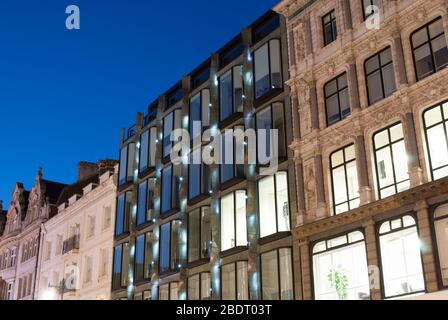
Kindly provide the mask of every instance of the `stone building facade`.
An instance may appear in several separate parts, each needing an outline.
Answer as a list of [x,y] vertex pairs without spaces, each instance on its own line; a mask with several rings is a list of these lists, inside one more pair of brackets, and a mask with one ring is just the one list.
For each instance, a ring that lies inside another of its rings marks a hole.
[[294,153],[298,205],[293,240],[300,248],[297,274],[297,299],[335,299],[448,298],[448,294],[442,291],[448,287],[448,170],[447,134],[448,104],[447,69],[448,5],[446,1],[402,0],[393,1],[377,0],[284,0],[274,8],[287,19],[290,81],[294,139],[290,146]]
[[97,163],[79,163],[78,178],[77,182],[64,188],[57,202],[57,215],[43,224],[41,230],[41,252],[39,256],[38,274],[36,299],[43,300],[106,300],[110,298],[114,220],[116,192],[116,161],[104,160]]

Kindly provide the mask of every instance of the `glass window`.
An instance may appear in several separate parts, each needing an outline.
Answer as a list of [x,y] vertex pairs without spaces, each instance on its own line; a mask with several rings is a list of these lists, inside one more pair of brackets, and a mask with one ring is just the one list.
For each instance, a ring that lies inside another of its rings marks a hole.
[[248,300],[248,295],[249,291],[248,286],[248,266],[247,261],[239,261],[239,262],[223,265],[221,269],[222,300]]
[[448,103],[444,103],[444,104],[433,107],[424,112],[423,116],[426,138],[426,143],[432,179],[435,180],[448,176]]
[[135,143],[130,143],[121,149],[120,153],[120,157],[119,180],[119,184],[120,186],[128,182],[133,180],[134,172],[133,163],[134,165],[135,151]]
[[[244,177],[244,163],[242,163],[244,160],[244,154],[245,148],[243,142],[237,140],[234,135],[234,131],[230,130],[226,130],[221,134],[220,153],[221,157],[220,174],[220,178],[221,184],[231,181],[235,179]],[[244,127],[240,126],[235,126],[234,130],[241,129],[244,133]]]
[[246,190],[238,190],[221,198],[221,250],[225,251],[235,247],[243,246],[247,246],[246,208]]
[[191,160],[189,166],[189,185],[188,194],[189,200],[194,199],[202,195],[208,194],[211,189],[211,183],[209,180],[209,166],[201,161],[202,154],[201,153],[202,149],[195,149],[191,154]]
[[195,210],[189,213],[188,218],[188,261],[191,262],[203,259],[207,259],[210,257],[211,239],[211,226],[210,207],[203,207]]
[[281,249],[262,254],[261,257],[262,295],[262,300],[294,300],[293,285],[293,280],[292,257],[290,247]]
[[434,217],[435,231],[436,235],[438,252],[439,261],[441,274],[442,278],[443,286],[448,286],[448,205],[442,205],[435,210]]
[[188,300],[210,300],[211,296],[211,280],[210,273],[205,272],[205,273],[198,274],[188,277]]
[[162,215],[169,213],[173,210],[179,208],[179,195],[180,177],[175,175],[173,171],[174,171],[174,167],[172,165],[167,167],[162,170],[162,195],[161,193],[162,202],[161,211]]
[[[384,222],[380,228],[380,247],[385,297],[388,298],[410,294],[424,291],[425,289],[420,248],[420,242],[416,225],[414,218],[409,215],[403,218]],[[413,222],[412,225],[404,226],[405,220]],[[387,225],[388,231],[382,226]]]
[[359,188],[354,145],[350,145],[333,153],[330,157],[332,187],[334,214],[336,215],[353,209],[358,207],[360,202],[359,197]]
[[276,39],[273,39],[255,51],[254,58],[255,88],[255,98],[258,99],[264,96],[274,89],[281,89],[283,86],[281,62],[281,49],[280,40]]
[[179,252],[179,247],[180,231],[181,221],[175,220],[160,226],[160,254],[159,258],[160,270],[161,273],[172,270],[178,270],[180,261]]
[[287,172],[278,172],[274,175],[265,177],[258,181],[258,195],[260,219],[260,236],[265,237],[280,232],[290,231],[290,220],[289,197],[289,193]]
[[230,117],[235,113],[239,113],[243,112],[243,85],[242,70],[242,66],[236,66],[221,76],[219,81],[220,95],[220,121],[224,121]]
[[131,213],[132,199],[132,192],[127,192],[119,195],[117,202],[116,223],[115,236],[119,236],[125,233],[129,232],[129,218]]
[[149,168],[155,167],[155,142],[157,134],[157,128],[154,127],[144,132],[143,132],[140,138],[140,147],[139,168],[139,172],[143,172]]
[[362,0],[362,7],[364,20],[366,20],[371,16],[375,14],[375,11],[371,9],[373,8],[371,7],[375,7],[379,8],[379,1],[377,0]]
[[411,39],[417,80],[420,80],[436,72],[445,67],[448,63],[448,51],[443,26],[442,18],[438,18],[438,19],[426,25],[412,34]]
[[178,283],[176,282],[172,282],[167,284],[161,285],[159,287],[159,300],[178,300]]
[[394,69],[392,58],[391,48],[389,47],[365,61],[365,73],[367,84],[367,88],[369,104],[373,104],[391,95],[396,91],[396,87]]
[[165,116],[163,120],[163,157],[164,159],[170,156],[171,151],[173,144],[171,140],[171,136],[172,132],[176,129],[180,129],[181,127],[181,110],[177,109]]
[[404,140],[402,124],[398,123],[375,134],[373,138],[374,142],[377,179],[380,200],[381,199],[409,189],[410,187],[408,171],[408,167],[405,144]]
[[128,266],[129,258],[129,244],[125,243],[119,245],[114,248],[114,256],[113,279],[113,289],[116,290],[127,286],[128,269],[129,265]]
[[348,74],[344,73],[343,74],[334,79],[327,83],[324,87],[325,102],[327,119],[327,127],[349,116],[351,112],[350,108],[347,75]]
[[190,139],[194,141],[195,139],[199,139],[202,135],[204,129],[209,127],[210,123],[210,89],[205,89],[198,93],[190,99],[189,120],[189,125]]
[[333,10],[321,18],[323,19],[322,20],[324,39],[324,46],[325,46],[331,43],[337,39],[337,32],[336,17],[335,10]]
[[313,246],[313,268],[314,294],[316,300],[368,300],[370,295],[366,248],[363,233],[356,231],[334,239],[325,240],[318,243]]
[[145,254],[145,235],[141,235],[136,238],[135,260],[135,282],[138,283],[144,280],[144,268],[145,260],[144,262]]

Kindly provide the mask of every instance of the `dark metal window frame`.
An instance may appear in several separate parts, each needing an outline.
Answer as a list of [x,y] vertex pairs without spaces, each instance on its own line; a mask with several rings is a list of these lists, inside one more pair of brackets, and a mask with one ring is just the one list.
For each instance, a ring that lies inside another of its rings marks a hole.
[[[323,39],[324,47],[330,44],[336,40],[338,36],[337,27],[336,11],[334,9],[322,16]],[[331,26],[331,39],[327,39],[326,36],[326,30],[327,26]],[[326,20],[328,16],[330,18],[330,22],[325,22],[325,18]]]
[[[210,189],[205,188],[209,186],[209,182],[208,179],[204,179],[205,176],[210,177],[210,170],[209,166],[205,163],[201,161],[203,163],[199,164],[191,164],[193,163],[188,164],[188,201],[191,203],[195,201],[195,200],[209,195]],[[198,166],[200,167],[199,182],[200,187],[199,194],[193,195],[191,194],[190,183],[192,182],[191,177],[192,179],[191,171],[193,167],[194,166]],[[191,155],[195,154],[194,153],[194,152],[198,152],[198,149],[191,151]],[[201,152],[201,158],[202,160],[202,156],[203,148],[200,148],[199,152]]]
[[[164,286],[168,286],[168,301],[172,301],[171,293],[172,285],[173,283],[177,284],[178,288],[178,292],[179,290],[179,282],[177,281],[173,281],[171,282],[159,285],[158,290],[158,300],[162,300],[160,298],[160,288]],[[178,293],[179,295],[179,292]]]
[[[151,163],[151,158],[152,147],[156,147],[152,145],[151,136],[151,131],[152,129],[156,129],[156,127],[150,127],[141,134],[139,140],[140,144],[139,153],[139,160],[140,158],[139,165],[139,173],[141,174],[147,171],[148,169],[155,168],[155,167],[156,166]],[[142,161],[141,162],[142,156],[142,138],[144,133],[148,134],[147,159],[146,158],[147,163],[146,167],[142,167],[141,165]]]
[[[119,162],[120,166],[118,172],[119,175],[118,178],[119,179],[118,184],[119,188],[127,183],[132,181],[132,179],[130,180],[128,176],[129,164],[129,154],[130,148],[128,148],[132,145],[134,145],[134,153],[136,150],[136,146],[134,142],[132,142],[125,145],[120,149],[119,156]],[[126,148],[126,155],[125,174],[125,178],[120,180],[120,175],[122,163],[122,152],[123,148]]]
[[[127,287],[123,286],[122,287],[123,275],[123,266],[124,252],[124,248],[126,244],[129,246],[129,242],[124,242],[114,246],[113,255],[113,260],[112,269],[113,267],[112,274],[112,281],[111,285],[113,293],[115,291],[123,290]],[[119,286],[116,286],[115,279],[115,266],[117,261],[115,256],[116,256],[115,252],[118,247],[122,248],[121,249],[121,254],[120,269],[120,273],[119,271],[120,277],[120,281]]]
[[[278,172],[279,173],[286,173],[286,180],[288,192],[287,191],[288,197],[288,211],[290,230],[291,228],[291,211],[290,202],[291,198],[290,194],[289,173],[287,170],[280,170],[282,171],[277,171],[272,177],[274,178],[274,190],[275,206],[276,210],[275,215],[276,231],[275,235],[281,232],[289,232],[292,230],[286,231],[280,231],[278,230],[279,220],[278,203],[277,177]],[[270,178],[272,176],[267,176],[262,178],[257,181],[257,194],[258,214],[259,222],[258,231],[261,236],[261,226],[260,205],[260,199],[259,184],[262,180]],[[263,236],[263,238],[266,238],[272,236],[273,234],[269,234],[271,235]]]
[[285,247],[283,247],[273,250],[261,253],[259,257],[260,273],[260,280],[261,296],[261,300],[264,300],[263,293],[263,275],[262,277],[263,271],[262,256],[269,253],[276,252],[277,256],[278,286],[279,299],[277,300],[283,300],[281,295],[282,291],[282,284],[281,277],[280,275],[283,270],[280,267],[280,250],[286,249],[290,251],[292,279],[291,288],[292,286],[292,300],[296,299],[295,298],[294,282],[294,277],[293,254],[293,247],[289,246]]
[[[174,198],[176,184],[175,182],[176,178],[178,178],[175,174],[175,168],[173,164],[164,167],[161,171],[161,179],[160,177],[161,183],[160,182],[161,190],[161,197],[160,210],[160,214],[163,218],[171,214],[170,213],[179,209],[176,205],[178,204],[176,200]],[[164,172],[169,168],[171,169],[171,173],[170,190],[171,194],[170,195],[170,208],[166,210],[164,210],[163,205],[164,199],[167,195],[163,192],[164,180]]]
[[[354,145],[353,143],[339,149],[335,151],[330,154],[330,171],[332,191],[333,209],[333,215],[337,215],[336,211],[336,207],[346,204],[348,205],[348,211],[352,210],[350,202],[355,200],[360,199],[360,196],[356,197],[357,198],[350,199],[349,193],[348,182],[347,169],[347,165],[353,162],[357,165],[356,160],[357,162],[356,153],[354,159],[347,161],[346,158],[346,149]],[[347,196],[347,201],[337,204],[335,198],[335,190],[334,176],[333,171],[341,167],[345,168],[344,169],[345,182],[345,188]],[[333,166],[332,156],[339,152],[342,151],[343,157],[343,163],[337,166]]]
[[[242,101],[244,101],[244,92],[245,88],[243,70],[243,65],[241,64],[235,64],[237,65],[233,65],[230,69],[223,73],[218,77],[218,90],[219,112],[219,123],[223,123],[230,119],[234,116],[239,113],[236,109],[235,102],[235,85],[234,81],[235,77],[235,69],[240,68],[241,68],[242,78]],[[227,118],[222,118],[222,99],[221,88],[222,78],[227,75],[229,74],[230,73],[231,80],[232,94],[232,114],[226,117]]]
[[[116,208],[115,227],[114,234],[115,238],[120,237],[128,233],[129,231],[129,225],[130,215],[128,215],[126,211],[127,197],[129,193],[132,193],[129,191],[121,193],[120,193],[116,200]],[[124,198],[123,224],[121,227],[123,231],[124,232],[122,232],[118,234],[117,231],[118,216],[120,208],[119,204],[120,200],[120,196]]]
[[[209,250],[208,257],[202,258],[202,253],[201,251],[202,247],[201,243],[203,242],[202,235],[202,214],[204,209],[209,208],[210,210],[210,219],[211,217],[211,207],[209,206],[202,206],[190,211],[187,215],[187,243],[188,241],[187,250],[187,262],[190,263],[207,259],[209,260],[211,256],[211,251],[210,244],[207,244]],[[190,228],[190,218],[191,214],[196,213],[194,212],[198,210],[199,210],[199,226],[198,230],[199,236],[199,244],[197,244],[199,249],[199,257],[198,259],[190,260],[189,253],[190,255],[190,233],[191,235],[192,231]],[[210,239],[212,239],[212,229],[210,226]]]
[[[244,166],[244,164],[237,164],[236,161],[236,155],[237,153],[236,146],[237,148],[236,139],[233,135],[233,164],[220,163],[219,168],[219,180],[221,184],[221,188],[225,187],[228,185],[232,184],[232,182],[239,179],[243,179],[245,175],[244,170],[243,168],[243,174],[238,174],[239,169],[238,171],[239,166]],[[222,167],[224,165],[232,165],[233,167],[233,177],[227,180],[223,180],[223,175],[222,177],[223,172]],[[237,125],[232,128],[231,129],[235,130],[240,129],[244,131],[244,125]],[[221,145],[223,144],[222,143],[225,139],[225,132],[224,129],[221,133]],[[225,147],[225,143],[221,152],[221,156],[225,156]]]
[[[171,140],[170,137],[165,137],[166,120],[171,114],[172,116],[172,122],[171,120],[172,129],[170,133],[175,129],[176,111],[179,109],[174,109],[163,117],[162,134],[162,159],[164,160],[169,158],[171,154],[165,155],[165,139],[167,138]],[[171,153],[174,143],[173,141],[170,141],[170,153]]]
[[[393,66],[393,62],[392,51],[391,52],[391,61],[383,65],[381,59],[381,54],[388,50],[392,50],[390,46],[388,46],[374,55],[365,60],[364,65],[364,70],[366,85],[367,96],[368,100],[368,104],[371,105],[380,101],[390,96],[386,96],[384,76],[383,72],[385,68],[391,65]],[[370,76],[378,72],[378,70],[380,75],[382,98],[376,101],[372,101],[369,92],[369,76]],[[377,59],[379,67],[368,73],[367,72],[367,63],[373,59]],[[396,91],[396,83],[395,78],[393,80],[395,85],[395,93]],[[394,74],[394,78],[395,76],[395,70],[393,68]]]
[[[175,219],[160,225],[160,229],[159,234],[160,232],[159,247],[159,269],[161,274],[168,273],[178,271],[178,266],[173,263],[172,246],[173,248],[173,224],[181,220]],[[168,256],[169,260],[169,267],[167,270],[163,270],[162,272],[161,261],[162,241],[162,226],[169,224],[170,235],[169,240],[169,252]],[[179,245],[177,245],[177,250],[180,250]],[[173,267],[174,264],[174,269]]]
[[[220,228],[222,225],[222,198],[224,198],[231,195],[233,196],[233,201],[234,207],[233,214],[234,224],[233,229],[233,233],[235,241],[235,245],[233,247],[222,250],[222,246],[221,249],[221,253],[224,252],[240,247],[236,244],[238,243],[237,234],[237,192],[242,191],[246,192],[245,193],[245,197],[246,211],[247,214],[247,190],[245,189],[239,189],[231,192],[222,196],[220,199],[220,211],[221,215],[220,220]],[[247,224],[246,226],[246,239],[247,237]],[[221,234],[221,243],[222,241],[222,232]],[[248,245],[244,246],[245,247]]]
[[[411,33],[410,37],[410,41],[413,58],[414,67],[414,71],[416,76],[416,80],[419,81],[424,79],[430,76],[447,67],[448,64],[445,64],[444,66],[437,68],[432,43],[432,41],[441,36],[445,34],[445,30],[441,33],[433,37],[430,36],[429,30],[429,26],[438,21],[438,20],[442,20],[443,25],[443,21],[442,17],[438,17],[421,27]],[[428,74],[421,77],[418,73],[417,69],[416,58],[415,54],[416,50],[426,45],[430,46],[429,47],[431,60],[433,67],[432,72]],[[428,40],[421,44],[414,48],[413,37],[414,35],[424,29],[426,29],[427,39]],[[446,41],[445,39],[445,44],[447,44]]]
[[[343,120],[349,116],[351,115],[350,95],[349,82],[347,72],[344,72],[325,83],[323,88],[324,92],[325,108],[326,121],[327,127],[328,127],[337,123]],[[339,118],[338,120],[331,123],[330,124],[328,113],[328,105],[327,100],[335,96],[337,96],[338,100],[338,104]],[[350,112],[348,114],[344,115],[342,114],[341,105],[341,101],[340,97],[341,93],[345,90],[347,90],[348,99]],[[332,94],[327,96],[326,90],[327,86],[331,84],[333,82],[337,83],[336,84],[336,92]],[[338,80],[344,76],[346,77],[347,85],[341,88],[339,88],[339,82]]]
[[[361,0],[362,12],[363,16],[363,20],[365,21],[376,13],[372,11],[368,15],[366,11],[366,10],[368,6],[378,6],[379,8],[379,3],[377,4],[374,3],[375,0]],[[369,1],[369,5],[368,3],[366,7],[366,5],[365,1]]]
[[436,252],[435,255],[437,270],[437,274],[439,287],[444,289],[448,288],[448,281],[445,286],[444,281],[442,267],[440,258],[440,254],[438,242],[437,238],[436,225],[435,225],[437,221],[448,220],[448,214],[435,218],[435,214],[438,209],[444,206],[448,205],[448,202],[443,202],[435,205],[430,208],[430,214],[431,226],[430,228],[432,232],[431,235],[432,241]]
[[[203,112],[204,108],[208,108],[209,117],[210,119],[210,112],[211,114],[210,105],[206,106],[203,105],[203,97],[204,91],[208,91],[209,93],[209,101],[211,97],[211,95],[210,97],[211,92],[210,88],[205,88],[203,89],[202,89],[197,93],[192,96],[189,100],[188,129],[190,135],[190,139],[191,145],[193,142],[193,138],[192,115],[191,117],[192,110],[191,105],[192,107],[192,100],[198,96],[199,96],[200,106],[200,111],[201,131],[201,135],[203,134],[205,130],[209,128],[209,126],[204,126]],[[208,103],[211,104],[211,101]],[[210,124],[210,120],[209,118],[209,122]]]
[[[233,264],[235,268],[235,279],[234,283],[235,287],[235,296],[232,300],[238,301],[239,300],[237,296],[238,294],[238,285],[239,281],[238,276],[238,264],[241,263],[246,263],[247,270],[249,270],[249,265],[248,260],[239,260],[223,265],[222,265],[220,269],[220,274],[221,286],[220,284],[221,292],[221,300],[222,298],[223,290],[222,279],[223,267],[228,266]],[[248,273],[246,274],[247,278],[247,296],[250,297],[249,281],[249,277]]]
[[[395,194],[399,194],[397,186],[402,183],[410,181],[410,178],[402,181],[397,181],[396,174],[396,170],[394,160],[394,156],[392,148],[393,145],[403,141],[405,144],[404,130],[403,133],[403,137],[391,143],[391,134],[390,129],[394,127],[399,124],[403,122],[399,121],[386,127],[374,133],[372,137],[372,143],[374,155],[375,166],[375,170],[377,182],[378,198],[382,200],[381,191],[387,189],[394,186],[395,190]],[[379,171],[377,157],[377,153],[386,148],[388,148],[390,153],[393,176],[394,183],[390,185],[382,187],[380,186]],[[379,148],[376,148],[375,143],[375,137],[384,131],[388,131],[388,137],[389,143]]]
[[[433,128],[442,124],[444,130],[445,136],[445,140],[448,148],[448,119],[445,119],[444,114],[443,105],[448,103],[448,101],[444,101],[434,106],[428,108],[424,111],[422,115],[424,128],[425,137],[429,163],[431,178],[434,182],[435,178],[434,177],[434,172],[441,169],[448,167],[448,162],[447,164],[437,168],[434,168],[432,162],[431,153],[428,136],[428,130]],[[431,111],[439,107],[442,117],[442,121],[436,123],[429,126],[427,125],[425,117],[426,113]]]
[[[137,268],[137,263],[134,263],[134,277],[136,280],[135,282],[138,284],[147,282],[150,280],[150,276],[151,275],[147,276],[145,271],[146,271],[148,263],[147,258],[147,251],[152,251],[152,247],[148,250],[147,247],[148,235],[153,233],[151,232],[153,231],[149,231],[142,234],[137,235],[136,238],[135,244],[136,248],[135,250],[137,253],[137,239],[143,237],[143,274],[141,278],[142,279],[138,279],[136,270]],[[150,274],[152,274],[152,263],[151,265],[151,269],[149,273]]]
[[212,280],[211,276],[211,272],[206,271],[204,272],[197,273],[188,277],[187,282],[187,294],[188,300],[193,301],[189,296],[190,283],[190,279],[196,277],[200,278],[199,279],[199,299],[198,301],[210,300],[212,298],[212,294],[213,293],[209,292],[209,299],[203,299],[202,296],[202,286],[203,280],[202,276],[205,274],[207,274],[209,275],[210,283],[210,288],[212,288],[211,282]]

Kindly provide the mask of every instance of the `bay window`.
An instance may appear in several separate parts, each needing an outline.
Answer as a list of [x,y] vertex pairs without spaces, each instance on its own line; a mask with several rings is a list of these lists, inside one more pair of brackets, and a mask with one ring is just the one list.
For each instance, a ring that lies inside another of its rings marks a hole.
[[433,180],[435,180],[448,176],[448,103],[444,103],[433,107],[425,111],[423,115],[424,124],[426,139],[426,144],[428,155],[431,174]]
[[[283,103],[275,103],[270,106],[256,113],[256,126],[257,132],[258,152],[257,156],[264,153],[268,159],[272,158],[272,154],[273,146],[271,130],[278,130],[278,157],[281,159],[287,157],[286,134],[284,108]],[[266,130],[266,134],[262,135],[260,130]],[[263,165],[266,163],[259,163],[263,161],[258,159],[259,164]],[[264,147],[264,150],[259,148]]]
[[166,167],[162,170],[162,177],[161,186],[162,184],[161,193],[161,201],[162,203],[161,208],[161,214],[164,215],[168,214],[175,209],[179,208],[179,198],[180,176],[175,175],[175,166],[171,165]]
[[222,197],[221,202],[221,251],[225,251],[237,247],[246,247],[247,245],[246,207],[246,190],[239,190]]
[[188,215],[188,262],[192,262],[197,261],[202,259],[206,259],[210,258],[211,238],[211,218],[210,207],[203,207],[192,211]]
[[198,93],[190,99],[189,120],[189,126],[190,140],[194,141],[201,138],[204,129],[209,127],[210,123],[210,89],[204,89]]
[[393,61],[392,58],[392,52],[390,46],[367,60],[364,65],[365,69],[365,75],[367,83],[368,101],[369,105],[379,101],[393,94],[396,90],[396,86]]
[[135,282],[138,283],[150,278],[152,271],[152,232],[140,235],[136,238],[135,261],[135,268],[134,272],[135,276]]
[[425,284],[423,274],[422,261],[420,247],[421,246],[415,219],[410,215],[396,219],[387,221],[381,224],[379,231],[380,250],[381,256],[383,281],[385,298],[390,298],[425,291]]
[[258,203],[260,218],[260,236],[265,237],[280,232],[290,231],[290,218],[289,195],[288,181],[287,172],[278,172],[274,175],[265,177],[258,181]]
[[338,122],[350,115],[351,111],[350,107],[348,85],[347,77],[347,73],[343,73],[343,74],[337,77],[325,84],[324,88],[325,102],[327,121],[327,127]]
[[407,156],[404,139],[402,125],[401,123],[397,123],[377,133],[373,136],[377,181],[379,192],[379,198],[382,199],[395,194],[410,189]]
[[359,195],[359,188],[356,163],[355,150],[354,145],[350,145],[333,153],[330,158],[332,189],[334,214],[336,215],[353,209],[358,207],[360,202]]
[[120,152],[120,156],[119,177],[119,187],[126,183],[133,181],[134,171],[133,164],[134,166],[135,150],[135,143],[130,143],[122,148]]
[[113,278],[113,290],[116,290],[127,287],[128,278],[129,258],[129,243],[124,243],[119,245],[114,248],[114,255]]
[[198,274],[188,277],[188,300],[210,300],[212,295],[211,284],[211,280],[210,273],[206,272]]
[[370,297],[369,277],[364,236],[361,232],[356,231],[341,236],[319,242],[314,245],[312,251],[313,266],[314,296],[316,300],[368,300]]
[[283,248],[277,250],[265,253],[261,255],[261,276],[262,298],[264,300],[294,300],[293,279],[292,252],[291,248]]
[[155,156],[157,129],[154,127],[146,131],[141,134],[140,139],[140,144],[139,167],[139,172],[141,173],[151,168],[155,167]]
[[[221,184],[240,178],[244,178],[244,163],[237,163],[239,158],[243,162],[244,160],[244,145],[242,141],[238,142],[234,135],[234,131],[230,130],[226,130],[225,132],[221,134],[221,145],[220,143],[221,153],[220,178]],[[235,130],[239,129],[244,131],[244,127],[238,126],[233,129]]]
[[198,148],[191,153],[191,160],[189,166],[189,180],[188,197],[190,201],[202,195],[208,194],[211,189],[211,184],[209,180],[209,166],[201,161],[202,157],[202,149]]
[[221,274],[222,300],[248,300],[249,296],[248,279],[248,265],[247,261],[240,261],[233,263],[221,266]]
[[281,68],[282,64],[281,59],[281,44],[279,39],[272,39],[254,52],[254,67],[255,89],[255,99],[260,99],[274,89],[279,89],[283,88],[282,72]]
[[439,18],[417,30],[411,35],[411,39],[415,71],[417,80],[421,80],[426,77],[437,72],[445,67],[448,63],[448,51],[445,36],[442,18]]
[[219,86],[220,108],[220,120],[221,122],[229,118],[236,113],[243,113],[243,82],[242,65],[234,67],[219,78]]
[[448,287],[448,205],[445,204],[437,208],[434,213],[434,227],[436,236],[438,253],[438,258],[440,267],[441,275],[443,286]]
[[132,197],[132,192],[127,192],[119,195],[117,202],[116,220],[115,235],[117,237],[129,232],[129,220],[131,215]]
[[179,250],[179,246],[181,226],[181,221],[175,220],[168,223],[164,224],[160,227],[160,239],[159,245],[160,249],[159,260],[159,268],[161,273],[169,271],[177,270],[179,267],[180,259]]
[[336,15],[335,10],[333,10],[321,18],[323,19],[322,20],[324,45],[325,46],[333,42],[337,39],[337,32]]
[[142,225],[151,221],[153,217],[154,203],[154,183],[155,183],[154,179],[149,179],[139,184],[138,193],[137,221],[138,226]]
[[159,300],[179,300],[179,295],[178,297],[179,291],[179,286],[178,282],[172,282],[162,285],[159,286]]
[[181,128],[181,108],[173,111],[164,117],[163,122],[163,158],[166,159],[170,156],[172,148],[174,142],[171,141],[171,135],[174,130]]

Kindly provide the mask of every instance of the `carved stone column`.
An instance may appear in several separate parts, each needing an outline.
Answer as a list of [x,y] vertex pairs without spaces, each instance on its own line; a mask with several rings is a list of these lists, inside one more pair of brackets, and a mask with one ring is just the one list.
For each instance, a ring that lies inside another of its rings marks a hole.
[[358,180],[359,187],[360,201],[360,205],[364,205],[370,203],[372,200],[372,192],[371,187],[369,182],[369,178],[367,166],[367,159],[366,155],[364,138],[363,134],[356,137],[357,164]]
[[303,163],[302,165],[301,159],[295,159],[296,165],[296,176],[297,194],[298,208],[297,225],[303,225],[306,221],[305,222],[306,208],[305,195],[304,180]]
[[302,284],[303,300],[312,300],[313,295],[312,291],[311,276],[311,272],[310,249],[310,244],[308,239],[300,239],[299,242],[300,251],[301,267]]
[[407,152],[409,159],[408,161],[409,173],[411,187],[415,187],[421,185],[423,182],[423,171],[420,165],[416,135],[414,121],[412,113],[407,113],[405,119],[405,130],[407,145]]
[[397,86],[398,87],[408,84],[408,80],[406,72],[406,68],[404,59],[404,55],[402,43],[402,41],[399,31],[395,36],[393,42],[393,58],[398,81]]
[[316,219],[321,219],[327,217],[327,211],[325,197],[324,175],[323,171],[322,156],[323,155],[319,154],[314,157],[314,161],[316,180],[316,196],[317,204]]
[[378,256],[378,250],[376,241],[377,239],[375,232],[375,222],[372,220],[367,220],[363,225],[365,236],[366,249],[368,270],[369,270],[370,295],[372,300],[382,300],[381,288],[380,273],[380,268]]
[[358,88],[357,70],[356,65],[353,61],[349,66],[348,75],[349,88],[350,104],[351,105],[352,113],[357,113],[360,109],[359,86]]

